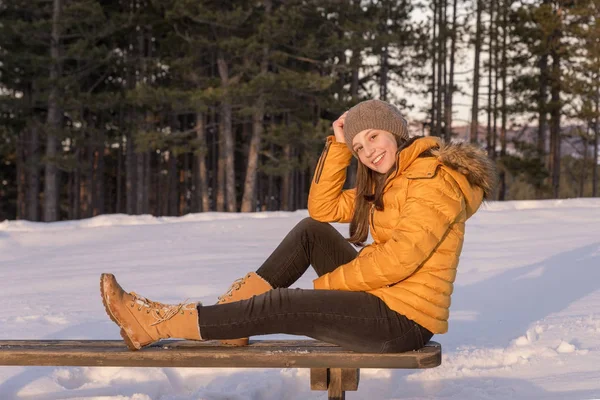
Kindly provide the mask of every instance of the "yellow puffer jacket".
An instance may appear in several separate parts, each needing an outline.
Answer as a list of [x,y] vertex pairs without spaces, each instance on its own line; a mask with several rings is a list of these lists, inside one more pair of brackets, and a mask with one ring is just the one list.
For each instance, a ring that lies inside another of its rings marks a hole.
[[[366,291],[380,298],[392,309],[437,334],[447,332],[450,300],[464,238],[466,220],[477,211],[485,196],[490,193],[495,182],[495,171],[492,163],[483,151],[468,144],[444,144],[436,138],[427,137],[416,140],[397,155],[398,168],[388,179],[383,195],[384,211],[371,210],[370,231],[374,241],[360,252],[356,259],[315,280],[314,289]],[[308,209],[311,217],[321,222],[350,222],[354,211],[355,189],[342,190],[352,154],[345,144],[337,142],[330,136],[316,169],[308,200]]]

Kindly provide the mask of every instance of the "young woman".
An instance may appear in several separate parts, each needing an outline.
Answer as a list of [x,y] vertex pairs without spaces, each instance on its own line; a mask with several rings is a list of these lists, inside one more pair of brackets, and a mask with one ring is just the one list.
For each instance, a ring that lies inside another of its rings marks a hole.
[[[309,215],[292,230],[259,269],[236,281],[216,305],[187,304],[169,305],[151,301],[133,292],[125,293],[112,274],[101,274],[101,294],[107,313],[121,329],[121,335],[131,350],[136,350],[164,338],[180,338],[198,340],[230,340],[254,335],[280,333],[304,335],[360,352],[401,352],[420,348],[435,335],[448,331],[449,306],[465,231],[465,223],[492,190],[495,179],[493,165],[484,152],[468,144],[445,144],[433,137],[409,139],[406,121],[395,107],[383,101],[370,100],[357,104],[333,123],[334,135],[329,137],[316,169],[308,200]],[[288,289],[312,265],[319,277],[314,282],[314,290]],[[347,168],[353,155],[359,159],[356,189],[343,190]],[[346,239],[331,226],[331,222],[350,223],[350,239]],[[363,245],[370,231],[374,242],[357,253],[353,244]],[[238,339],[234,344],[246,344],[248,339]]]

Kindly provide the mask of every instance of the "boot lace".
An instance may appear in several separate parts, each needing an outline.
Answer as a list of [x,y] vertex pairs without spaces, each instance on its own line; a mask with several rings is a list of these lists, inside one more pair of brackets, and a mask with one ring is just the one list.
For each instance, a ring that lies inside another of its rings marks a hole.
[[152,301],[134,292],[129,292],[133,297],[133,302],[131,306],[134,307],[136,303],[139,306],[137,311],[142,311],[143,308],[147,308],[147,313],[151,314],[156,321],[149,325],[154,326],[171,319],[181,311],[188,305],[187,300],[176,305],[167,305],[163,303]]
[[228,297],[231,297],[233,294],[233,292],[239,290],[243,284],[244,284],[247,277],[246,276],[235,280],[224,294],[218,297],[219,302],[223,300]]

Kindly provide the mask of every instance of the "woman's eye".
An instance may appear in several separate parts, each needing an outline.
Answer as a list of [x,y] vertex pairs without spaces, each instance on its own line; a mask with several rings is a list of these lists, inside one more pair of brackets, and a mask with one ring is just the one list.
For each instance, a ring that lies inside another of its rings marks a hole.
[[362,151],[362,147],[358,147],[355,151],[358,153],[361,149]]
[[376,133],[375,135],[371,136],[371,140],[373,140],[377,137]]

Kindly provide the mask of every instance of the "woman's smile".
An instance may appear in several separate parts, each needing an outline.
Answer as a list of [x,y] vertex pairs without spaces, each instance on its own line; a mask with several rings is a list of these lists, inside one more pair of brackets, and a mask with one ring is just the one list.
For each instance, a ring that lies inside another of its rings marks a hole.
[[372,163],[376,166],[379,166],[381,163],[383,159],[386,154],[385,150],[384,152],[379,155],[373,159]]

